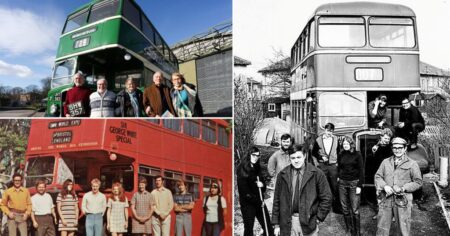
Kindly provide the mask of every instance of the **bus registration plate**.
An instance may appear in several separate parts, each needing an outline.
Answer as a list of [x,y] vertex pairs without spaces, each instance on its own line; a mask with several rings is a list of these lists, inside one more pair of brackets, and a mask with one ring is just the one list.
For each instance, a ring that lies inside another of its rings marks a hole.
[[356,68],[355,71],[355,77],[356,81],[382,81],[383,79],[383,70],[380,68]]

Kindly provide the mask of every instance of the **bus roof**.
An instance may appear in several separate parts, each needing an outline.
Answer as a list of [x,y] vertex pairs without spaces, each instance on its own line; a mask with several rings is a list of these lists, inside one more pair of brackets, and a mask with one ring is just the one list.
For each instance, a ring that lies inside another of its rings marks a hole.
[[333,3],[325,4],[320,6],[314,11],[314,15],[355,15],[362,16],[360,15],[377,16],[400,16],[415,17],[415,14],[411,8],[398,4],[379,3],[373,2],[347,2],[345,3]]

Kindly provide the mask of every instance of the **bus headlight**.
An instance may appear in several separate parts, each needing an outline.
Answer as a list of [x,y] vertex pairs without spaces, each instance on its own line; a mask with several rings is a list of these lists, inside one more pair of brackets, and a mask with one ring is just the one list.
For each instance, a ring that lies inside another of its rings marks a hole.
[[52,104],[50,107],[50,113],[52,114],[56,114],[58,110],[58,106],[56,104]]

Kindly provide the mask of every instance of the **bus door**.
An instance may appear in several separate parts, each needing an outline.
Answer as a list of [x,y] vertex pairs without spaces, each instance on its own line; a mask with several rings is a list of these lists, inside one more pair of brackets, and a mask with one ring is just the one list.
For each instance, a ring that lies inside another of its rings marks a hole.
[[122,184],[124,191],[129,192],[134,191],[134,169],[131,163],[130,164],[110,165],[105,165],[100,168],[100,180],[101,182],[100,191],[108,193],[111,193],[112,189],[112,185],[117,182]]

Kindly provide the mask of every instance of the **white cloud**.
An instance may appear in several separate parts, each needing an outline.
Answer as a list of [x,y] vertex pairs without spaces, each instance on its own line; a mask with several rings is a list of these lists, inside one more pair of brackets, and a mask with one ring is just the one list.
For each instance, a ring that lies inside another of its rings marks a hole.
[[17,76],[22,78],[31,76],[33,72],[32,71],[29,67],[23,65],[11,64],[5,62],[1,60],[0,61],[0,75],[12,75]]
[[45,66],[49,68],[52,68],[54,64],[55,58],[55,56],[45,55],[40,57],[34,62],[36,65],[40,65]]
[[24,54],[31,55],[42,53],[48,50],[55,51],[58,44],[58,38],[62,24],[61,19],[53,14],[45,13],[41,15],[36,14],[30,11],[0,7],[0,27],[1,31],[0,36],[0,50],[13,55],[20,55]]

